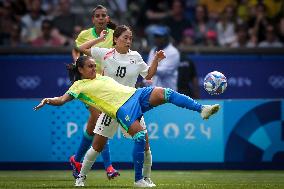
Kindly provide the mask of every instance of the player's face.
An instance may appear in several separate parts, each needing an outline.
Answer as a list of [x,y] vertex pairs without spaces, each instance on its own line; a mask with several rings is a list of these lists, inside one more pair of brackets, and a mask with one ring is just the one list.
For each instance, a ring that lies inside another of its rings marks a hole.
[[80,73],[81,73],[82,79],[92,79],[96,78],[96,65],[94,59],[90,58],[91,59],[86,60],[83,67],[80,67],[78,68]]
[[116,45],[115,46],[116,50],[121,53],[127,53],[129,50],[132,44],[132,32],[129,30],[124,31],[118,38],[115,38]]
[[109,20],[109,18],[107,14],[107,10],[105,9],[97,9],[94,14],[93,17],[93,24],[94,24],[96,28],[104,28],[102,29],[106,28],[106,26]]

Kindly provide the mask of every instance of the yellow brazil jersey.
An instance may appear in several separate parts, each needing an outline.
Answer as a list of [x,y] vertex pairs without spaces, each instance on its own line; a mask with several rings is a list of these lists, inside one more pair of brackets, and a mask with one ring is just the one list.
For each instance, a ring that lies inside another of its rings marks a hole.
[[120,84],[110,77],[98,75],[95,79],[85,79],[76,81],[69,89],[66,93],[82,101],[86,104],[94,107],[107,114],[113,118],[116,118],[116,114],[118,109],[135,93],[136,89],[134,88],[125,86]]
[[[86,30],[81,31],[76,40],[75,39],[75,43],[76,47],[77,47],[88,41],[95,39],[99,37],[99,34],[97,34],[94,27],[93,27]],[[102,42],[99,43],[95,45],[96,47],[107,48],[112,48],[113,46],[113,34],[114,30],[107,28],[107,32],[106,39]],[[101,73],[102,71],[100,67],[101,63],[97,60],[96,59],[97,67],[96,66],[97,73]]]

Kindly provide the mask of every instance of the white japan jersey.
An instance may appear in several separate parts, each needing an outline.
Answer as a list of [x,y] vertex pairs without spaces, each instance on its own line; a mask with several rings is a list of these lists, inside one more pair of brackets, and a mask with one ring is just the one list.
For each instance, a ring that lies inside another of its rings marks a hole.
[[143,60],[140,54],[136,51],[131,51],[131,50],[126,54],[121,54],[117,52],[114,48],[110,49],[97,47],[92,47],[91,49],[91,53],[92,57],[96,60],[101,60],[98,62],[101,62],[101,67],[103,71],[105,76],[108,76],[112,78],[121,84],[132,87],[135,87],[135,85],[137,81],[138,76],[140,75],[144,78],[148,75],[148,71],[149,67]]

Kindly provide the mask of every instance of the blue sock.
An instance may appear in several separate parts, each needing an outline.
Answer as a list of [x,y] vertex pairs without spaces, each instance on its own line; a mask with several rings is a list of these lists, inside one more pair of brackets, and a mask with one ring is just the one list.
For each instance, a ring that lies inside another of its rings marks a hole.
[[133,137],[135,144],[134,142],[133,154],[133,158],[135,174],[135,181],[137,181],[143,178],[143,174],[142,172],[144,160],[144,151],[146,142],[145,138],[145,134],[144,131],[140,131]]
[[103,151],[101,153],[103,159],[105,170],[112,164],[110,158],[110,151],[109,146],[109,142],[108,140],[104,147]]
[[165,99],[166,101],[175,105],[179,107],[185,108],[191,110],[199,112],[201,112],[202,108],[202,105],[198,103],[198,102],[187,96],[179,93],[171,89],[167,88],[165,90]]
[[80,144],[79,148],[76,153],[75,155],[75,159],[77,162],[81,162],[81,161],[85,154],[87,152],[91,145],[93,140],[93,136],[90,135],[85,131]]

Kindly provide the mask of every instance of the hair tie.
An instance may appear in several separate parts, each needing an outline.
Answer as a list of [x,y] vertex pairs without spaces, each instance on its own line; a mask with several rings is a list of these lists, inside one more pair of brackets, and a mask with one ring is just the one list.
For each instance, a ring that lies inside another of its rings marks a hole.
[[76,69],[76,62],[74,63],[72,63],[72,68],[75,69]]

